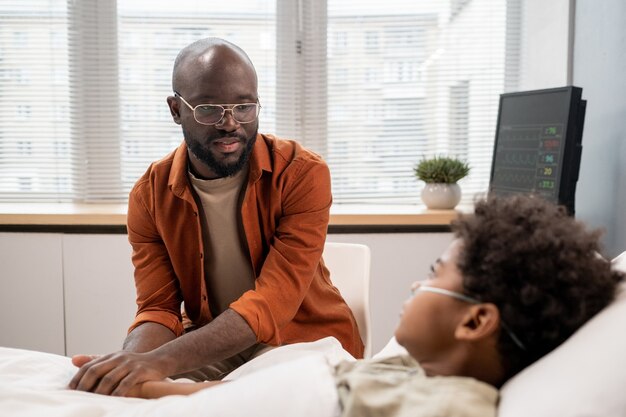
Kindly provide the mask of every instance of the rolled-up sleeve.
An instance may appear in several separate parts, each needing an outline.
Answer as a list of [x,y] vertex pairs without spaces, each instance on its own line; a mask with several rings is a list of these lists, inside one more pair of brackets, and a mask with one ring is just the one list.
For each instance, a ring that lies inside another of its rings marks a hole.
[[282,344],[281,330],[294,319],[307,293],[318,268],[325,242],[332,199],[329,168],[321,159],[310,158],[308,159],[296,159],[284,174],[281,197],[282,213],[277,222],[276,232],[271,242],[269,250],[255,284],[255,289],[247,292],[229,306],[239,313],[248,323],[257,336],[257,342],[273,345]]
[[136,289],[138,310],[135,319],[130,327],[129,332],[144,322],[151,322],[158,323],[168,328],[177,336],[183,333],[182,319],[180,311],[182,297],[169,255],[161,237],[157,230],[153,212],[149,209],[144,197],[143,189],[148,186],[148,181],[144,180],[137,183],[131,192],[129,198],[127,222],[128,236],[132,249],[132,261],[135,269],[134,274]]

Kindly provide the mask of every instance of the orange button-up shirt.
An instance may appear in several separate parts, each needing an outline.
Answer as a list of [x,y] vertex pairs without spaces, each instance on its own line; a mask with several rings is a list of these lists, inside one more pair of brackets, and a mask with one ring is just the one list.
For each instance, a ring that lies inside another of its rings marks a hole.
[[[329,274],[321,258],[325,241],[331,203],[330,176],[328,167],[319,156],[303,148],[296,142],[259,134],[251,154],[247,187],[241,209],[241,219],[256,280],[254,289],[246,292],[229,306],[243,317],[257,336],[257,342],[274,346],[314,340],[329,336],[335,336],[347,351],[357,358],[363,356],[363,346],[354,317],[336,288],[331,284]],[[211,321],[204,270],[202,233],[199,212],[188,178],[188,147],[183,143],[167,157],[152,164],[130,192],[127,221],[129,240],[132,246],[138,309],[136,317],[129,331],[145,322],[155,322],[167,327],[178,336],[183,333],[181,306],[183,300],[186,314],[195,325],[201,326]]]

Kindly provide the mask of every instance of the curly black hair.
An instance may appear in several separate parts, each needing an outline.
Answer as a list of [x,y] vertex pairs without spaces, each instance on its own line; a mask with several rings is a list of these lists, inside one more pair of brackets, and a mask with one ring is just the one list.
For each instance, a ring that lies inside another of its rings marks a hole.
[[457,266],[462,273],[464,290],[468,296],[497,305],[502,320],[521,341],[526,349],[518,347],[506,331],[500,331],[498,348],[507,379],[552,350],[564,341],[588,320],[614,299],[619,282],[624,278],[623,274],[612,270],[610,262],[600,256],[599,231],[588,231],[582,223],[567,215],[565,208],[531,196],[514,196],[510,197],[492,197],[476,202],[474,214],[461,216],[451,224],[453,232],[463,243]]

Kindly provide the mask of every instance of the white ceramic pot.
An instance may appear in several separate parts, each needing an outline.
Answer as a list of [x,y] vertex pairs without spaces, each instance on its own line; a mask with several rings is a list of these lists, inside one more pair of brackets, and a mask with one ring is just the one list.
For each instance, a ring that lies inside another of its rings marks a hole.
[[461,198],[461,190],[458,184],[432,183],[427,183],[421,193],[421,198],[425,205],[430,209],[453,209],[459,202]]

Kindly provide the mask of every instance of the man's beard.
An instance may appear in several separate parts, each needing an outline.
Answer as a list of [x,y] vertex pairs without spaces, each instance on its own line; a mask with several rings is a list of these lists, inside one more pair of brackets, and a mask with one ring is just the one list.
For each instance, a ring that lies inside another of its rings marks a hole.
[[[204,146],[183,128],[184,138],[187,146],[194,156],[205,164],[220,178],[232,176],[241,171],[248,161],[256,140],[257,130],[255,132],[251,137],[247,138],[244,149],[238,160],[233,163],[222,163],[217,160],[208,148]],[[239,136],[236,137],[241,140],[243,138]],[[210,143],[210,138],[206,143]]]

